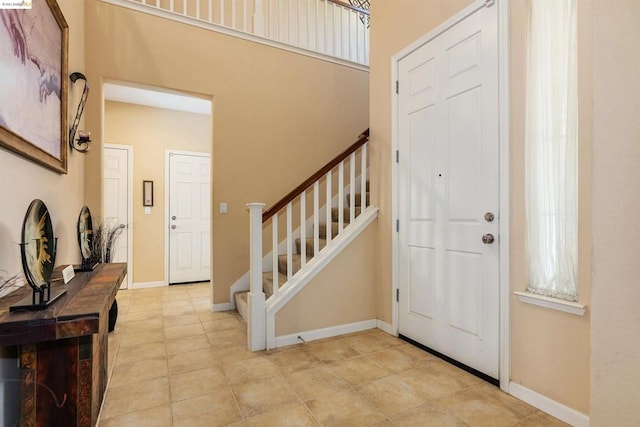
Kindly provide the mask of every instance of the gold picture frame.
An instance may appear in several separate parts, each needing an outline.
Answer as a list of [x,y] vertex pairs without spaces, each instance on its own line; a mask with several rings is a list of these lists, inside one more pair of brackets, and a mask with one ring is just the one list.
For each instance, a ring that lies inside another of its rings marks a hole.
[[31,9],[0,9],[0,72],[2,76],[0,84],[0,145],[61,174],[67,174],[68,131],[67,126],[68,74],[68,25],[58,5],[56,0],[33,0]]

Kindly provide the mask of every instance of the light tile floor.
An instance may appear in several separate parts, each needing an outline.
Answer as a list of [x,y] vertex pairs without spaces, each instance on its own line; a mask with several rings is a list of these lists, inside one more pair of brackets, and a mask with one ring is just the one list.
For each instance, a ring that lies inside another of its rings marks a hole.
[[115,331],[109,337],[109,367],[110,379],[99,423],[101,427],[124,426],[291,426],[560,426],[564,424],[469,374],[377,329],[260,353],[246,351],[246,325],[236,312],[210,313],[209,285],[183,285],[163,288],[120,291],[118,295],[119,316]]

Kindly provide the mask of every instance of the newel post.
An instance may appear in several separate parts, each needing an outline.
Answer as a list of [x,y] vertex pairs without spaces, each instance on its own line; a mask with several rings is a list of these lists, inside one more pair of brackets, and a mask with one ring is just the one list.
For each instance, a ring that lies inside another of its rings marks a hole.
[[264,36],[265,32],[264,31],[264,15],[263,0],[255,0],[254,7],[254,34],[260,36]]
[[247,203],[250,215],[250,291],[248,297],[248,345],[251,351],[256,351],[266,349],[266,318],[265,295],[263,291],[262,284],[262,214],[265,203]]

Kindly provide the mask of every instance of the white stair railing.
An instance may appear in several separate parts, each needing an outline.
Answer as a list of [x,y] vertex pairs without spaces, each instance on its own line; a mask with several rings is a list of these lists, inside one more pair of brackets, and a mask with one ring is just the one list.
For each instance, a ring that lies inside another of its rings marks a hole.
[[312,52],[367,67],[369,63],[369,11],[340,0],[102,0],[102,1],[186,22],[190,22],[200,25],[204,24],[223,29],[227,32],[248,35],[305,51]]
[[[250,287],[248,318],[249,346],[252,351],[272,348],[274,331],[269,331],[269,319],[267,319],[267,330],[265,333],[265,311],[271,301],[280,299],[318,260],[323,253],[331,251],[333,246],[338,245],[342,233],[349,227],[357,222],[356,208],[359,208],[359,215],[363,214],[367,208],[366,190],[368,166],[368,131],[359,140],[269,209],[263,212],[264,203],[248,203],[250,214],[250,255]],[[263,251],[272,253],[271,273],[273,284],[273,293],[267,301],[262,287],[263,269]],[[286,280],[280,284],[279,275],[279,254],[286,257]],[[332,209],[337,207],[338,224],[337,234],[333,236],[332,225]],[[271,228],[271,248],[263,247],[262,233],[267,232]],[[294,253],[294,231],[299,227],[300,245],[299,254]],[[320,246],[320,224],[324,220],[326,232],[324,247]],[[307,231],[311,232],[313,256],[307,256]],[[296,272],[294,269],[294,259],[297,254],[301,266]],[[345,207],[344,200],[348,200],[348,217],[344,216]],[[285,223],[284,235],[280,233],[280,221]],[[356,195],[359,191],[361,194],[358,207],[356,205]],[[280,254],[282,241],[286,242],[284,253]],[[337,174],[337,189],[332,185]],[[348,184],[344,184],[346,168]],[[327,208],[321,210],[322,201]],[[308,203],[307,193],[312,195]],[[307,208],[313,211],[307,216]]]

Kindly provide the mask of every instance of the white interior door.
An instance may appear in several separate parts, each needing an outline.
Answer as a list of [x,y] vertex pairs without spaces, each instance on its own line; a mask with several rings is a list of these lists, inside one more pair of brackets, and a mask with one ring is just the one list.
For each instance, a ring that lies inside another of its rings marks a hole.
[[399,333],[495,379],[499,378],[499,152],[497,7],[483,7],[399,61],[398,139],[399,143],[399,206],[400,230],[398,238],[399,264]]
[[119,226],[126,228],[120,233],[115,245],[115,251],[110,262],[123,262],[127,263],[128,274],[120,289],[130,287],[133,274],[132,255],[132,239],[130,226],[132,219],[131,193],[132,169],[132,152],[133,148],[129,146],[105,145],[103,152],[103,220],[108,228]]
[[210,280],[210,211],[210,156],[206,154],[191,154],[169,153],[169,192],[168,196],[169,204],[169,284],[208,281]]

